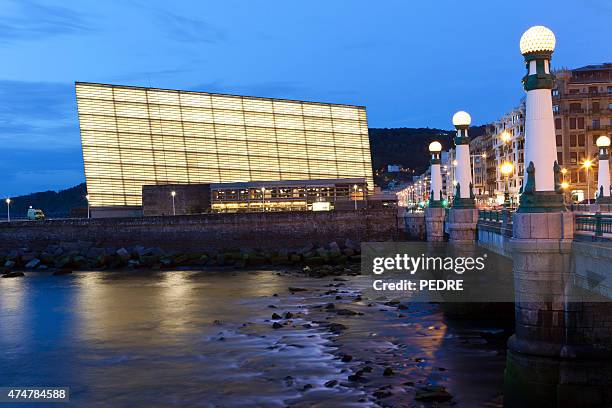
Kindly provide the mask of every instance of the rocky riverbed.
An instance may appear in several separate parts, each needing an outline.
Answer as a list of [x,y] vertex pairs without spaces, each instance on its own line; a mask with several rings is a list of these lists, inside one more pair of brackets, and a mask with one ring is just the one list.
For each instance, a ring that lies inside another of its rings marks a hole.
[[[43,354],[41,358],[52,358],[53,372],[35,371],[52,383],[72,385],[77,392],[76,398],[89,406],[132,406],[136,400],[173,406],[196,405],[298,407],[323,406],[385,406],[389,407],[500,406],[507,332],[499,325],[481,322],[455,322],[446,320],[439,304],[413,302],[390,295],[368,296],[371,277],[359,274],[359,264],[348,263],[340,265],[292,266],[247,270],[209,265],[201,270],[165,271],[137,269],[118,271],[79,272],[55,277],[48,271],[25,272],[25,278],[1,280],[0,287],[0,327],[11,327],[0,342],[5,352],[5,378],[10,386],[29,379],[13,353],[23,353],[25,367],[34,367],[26,361],[37,346],[27,344],[33,337],[31,315],[20,312],[37,308],[22,305],[38,293],[46,293],[43,311],[29,312],[48,322],[58,319],[62,328],[67,320],[80,322],[67,328],[67,344],[53,344],[63,337],[48,328],[42,334],[59,356]],[[53,304],[54,299],[66,292],[66,304]]]

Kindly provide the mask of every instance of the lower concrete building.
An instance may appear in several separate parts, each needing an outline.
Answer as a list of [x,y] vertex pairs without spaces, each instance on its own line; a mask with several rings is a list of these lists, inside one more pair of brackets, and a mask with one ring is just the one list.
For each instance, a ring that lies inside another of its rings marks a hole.
[[367,203],[367,180],[363,178],[347,178],[344,179],[296,180],[274,181],[259,181],[232,183],[184,184],[150,185],[142,186],[142,215],[147,216],[185,215],[208,213],[265,212],[294,211],[317,211],[364,209]]
[[211,197],[211,212],[246,212],[269,211],[299,211],[343,209],[360,208],[364,206],[367,194],[367,180],[363,178],[348,178],[340,179],[265,181],[241,182],[237,183],[214,183],[210,185]]

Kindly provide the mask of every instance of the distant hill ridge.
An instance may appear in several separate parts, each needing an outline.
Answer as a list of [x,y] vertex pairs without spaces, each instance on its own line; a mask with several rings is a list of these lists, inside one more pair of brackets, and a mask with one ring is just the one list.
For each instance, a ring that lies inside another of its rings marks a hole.
[[[37,192],[27,195],[15,197],[11,197],[11,202],[10,206],[11,218],[17,219],[26,217],[27,209],[31,206],[37,209],[42,209],[47,217],[58,218],[68,217],[72,208],[87,208],[87,202],[85,198],[86,192],[86,184],[82,183],[78,185],[58,192],[54,191]],[[6,219],[7,215],[5,210],[2,214],[1,219]]]
[[[455,131],[432,128],[369,128],[369,134],[373,171],[384,168],[389,164],[398,164],[415,170],[415,175],[423,172],[429,164],[428,144],[434,140],[441,141],[444,150],[451,148]],[[54,191],[39,192],[17,197],[11,197],[11,216],[16,219],[25,217],[28,207],[38,208],[43,210],[48,217],[67,217],[74,208],[87,208],[86,196],[86,184],[82,183],[74,187],[56,192]],[[484,133],[485,126],[470,128],[470,136],[474,137]],[[6,211],[0,211],[0,219],[6,219]],[[383,180],[377,180],[381,185]]]

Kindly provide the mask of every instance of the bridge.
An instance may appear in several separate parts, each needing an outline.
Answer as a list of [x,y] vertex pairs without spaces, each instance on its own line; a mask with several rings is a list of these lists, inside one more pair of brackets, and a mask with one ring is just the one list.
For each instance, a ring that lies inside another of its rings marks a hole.
[[[517,211],[508,208],[493,210],[488,209],[428,208],[423,212],[404,211],[405,235],[410,239],[463,245],[470,242],[477,246],[511,259],[513,264],[515,303],[515,334],[509,339],[505,386],[505,406],[529,406],[536,401],[548,400],[550,404],[541,406],[597,406],[610,398],[612,361],[612,215],[608,206],[579,206],[572,211],[530,213]],[[585,396],[585,401],[573,401],[575,389]],[[537,396],[535,400],[529,400],[530,396]]]

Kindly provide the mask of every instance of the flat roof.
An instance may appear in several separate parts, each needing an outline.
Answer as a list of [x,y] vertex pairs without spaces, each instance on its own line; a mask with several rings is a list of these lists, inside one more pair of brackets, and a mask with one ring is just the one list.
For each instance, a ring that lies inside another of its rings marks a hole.
[[366,178],[342,178],[340,179],[324,179],[302,180],[285,180],[263,181],[242,182],[228,183],[210,183],[210,189],[235,189],[259,187],[283,187],[290,186],[327,187],[333,186],[339,184],[366,184]]
[[169,92],[177,92],[197,94],[215,95],[242,98],[248,98],[271,101],[281,101],[297,103],[304,103],[333,106],[341,106],[361,108],[367,108],[363,105],[345,104],[299,100],[282,98],[277,98],[263,97],[248,95],[241,95],[224,93],[220,93],[201,91],[195,91],[163,88],[136,86],[111,84],[79,81],[75,81],[75,85],[92,85],[116,88],[151,90]]

